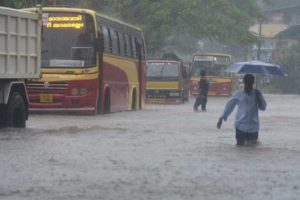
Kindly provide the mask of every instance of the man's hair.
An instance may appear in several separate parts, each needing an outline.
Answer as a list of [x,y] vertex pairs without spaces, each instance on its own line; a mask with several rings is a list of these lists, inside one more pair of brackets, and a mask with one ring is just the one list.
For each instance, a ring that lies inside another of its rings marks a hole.
[[255,80],[255,79],[254,75],[250,74],[246,74],[243,79],[244,84],[247,85],[253,85]]
[[201,70],[200,75],[203,77],[207,76],[206,75],[206,71],[205,70]]

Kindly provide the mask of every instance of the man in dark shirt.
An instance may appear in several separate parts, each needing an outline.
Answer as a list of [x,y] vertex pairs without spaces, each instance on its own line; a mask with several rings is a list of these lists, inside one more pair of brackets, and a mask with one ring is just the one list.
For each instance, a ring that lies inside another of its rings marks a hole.
[[206,74],[205,70],[202,70],[200,73],[201,77],[199,83],[199,94],[197,98],[196,99],[194,106],[194,111],[198,111],[198,108],[201,104],[201,109],[202,111],[206,111],[207,98],[208,94],[209,84],[208,80],[206,78]]

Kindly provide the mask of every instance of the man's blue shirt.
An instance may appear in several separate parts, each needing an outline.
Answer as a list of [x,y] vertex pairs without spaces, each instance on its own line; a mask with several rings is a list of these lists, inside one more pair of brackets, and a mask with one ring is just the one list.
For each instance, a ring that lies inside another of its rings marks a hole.
[[259,124],[258,109],[263,110],[267,109],[266,108],[266,102],[263,96],[259,90],[257,90],[253,89],[250,94],[248,94],[243,91],[236,92],[227,103],[225,107],[224,111],[221,117],[226,121],[229,115],[231,114],[237,104],[238,108],[235,120],[235,128],[236,128],[244,132],[252,133],[260,131],[259,130]]

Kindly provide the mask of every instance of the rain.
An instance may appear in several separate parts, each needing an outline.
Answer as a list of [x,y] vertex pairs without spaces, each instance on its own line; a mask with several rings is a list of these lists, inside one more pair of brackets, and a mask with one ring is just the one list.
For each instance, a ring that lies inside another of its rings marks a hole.
[[[92,59],[95,52],[102,49],[105,54],[114,53],[113,46],[110,53],[107,46],[81,46],[71,49],[81,54],[82,58],[73,59],[73,53],[64,55],[63,46],[75,45],[74,40],[83,30],[70,30],[66,38],[59,38],[60,44],[53,43],[58,29],[47,31],[43,28],[41,61],[43,72],[48,75],[42,77],[42,82],[28,80],[29,112],[26,128],[0,128],[0,199],[11,200],[15,199],[26,200],[42,199],[87,200],[101,199],[106,200],[159,199],[168,200],[263,199],[282,200],[298,200],[300,195],[300,159],[297,159],[300,152],[299,126],[300,122],[300,69],[300,47],[299,43],[300,1],[296,0],[244,1],[179,1],[175,0],[157,1],[116,0],[86,1],[49,0],[16,1],[0,1],[0,6],[19,9],[33,7],[37,4],[43,6],[88,8],[100,13],[105,26],[100,29],[110,31],[108,27],[110,19],[127,22],[122,25],[130,30],[124,36],[124,46],[119,46],[120,56],[127,57],[126,64],[135,59],[157,60],[161,63],[166,56],[168,64],[177,65],[185,69],[183,78],[188,87],[189,98],[181,101],[172,101],[156,100],[146,104],[148,82],[141,98],[137,89],[116,99],[107,99],[103,92],[101,107],[82,111],[90,100],[81,102],[80,98],[71,101],[77,110],[50,107],[39,110],[37,100],[39,87],[61,91],[70,85],[76,85],[68,92],[75,96],[88,96],[94,81],[81,88],[82,82],[77,85],[72,82],[68,84],[61,80],[54,85],[52,81],[58,77],[63,78],[64,74],[50,75],[61,66],[67,68],[66,73],[71,78],[94,72],[88,68],[99,63]],[[248,72],[256,75],[254,87],[260,90],[267,104],[266,111],[259,111],[259,119],[260,123],[258,144],[252,145],[237,146],[235,135],[235,118],[237,107],[222,125],[221,129],[217,129],[217,123],[223,112],[226,104],[235,93],[244,87],[242,83],[243,71],[222,71],[222,76],[228,75],[235,81],[232,85],[232,92],[224,94],[213,92],[215,82],[211,74],[207,74],[210,85],[207,100],[206,111],[195,111],[193,106],[198,96],[192,91],[194,56],[213,55],[232,55],[231,66],[235,67],[246,61],[257,63],[256,59],[281,71],[274,74],[266,69],[259,75],[256,71]],[[129,37],[136,37],[136,51],[141,50],[141,54],[131,55],[126,45]],[[50,17],[56,20],[72,20],[64,15],[60,16],[43,15],[43,26],[46,27]],[[44,95],[42,105],[52,102],[58,105],[62,100],[53,96]],[[6,121],[1,112],[7,111],[5,105],[0,105],[0,120]],[[72,19],[82,19],[88,21],[90,18],[72,14]],[[84,39],[97,38],[96,33],[92,33]],[[159,93],[160,98],[165,95],[155,89],[151,96]],[[59,46],[58,52],[53,53],[50,49]],[[115,100],[116,105],[107,108],[106,102],[113,104]],[[129,86],[115,91],[132,90]],[[115,63],[109,59],[104,59],[103,63]],[[142,29],[145,38],[139,37]],[[0,39],[4,33],[0,27]],[[65,21],[63,26],[72,26]],[[176,95],[176,91],[172,91],[173,99]],[[129,99],[124,104],[121,99]],[[61,56],[60,60],[52,58]],[[77,64],[85,70],[78,69]],[[126,23],[133,24],[128,28]],[[169,81],[173,79],[167,76]]]

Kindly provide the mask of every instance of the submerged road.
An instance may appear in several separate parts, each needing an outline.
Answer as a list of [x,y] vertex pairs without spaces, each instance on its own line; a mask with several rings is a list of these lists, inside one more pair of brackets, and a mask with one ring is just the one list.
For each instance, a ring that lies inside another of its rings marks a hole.
[[27,125],[28,129],[0,129],[0,199],[15,200],[51,200],[80,200],[98,199],[109,200],[187,200],[212,199],[233,200],[238,199],[255,200],[260,199],[269,200],[298,200],[300,196],[300,96],[286,95],[265,95],[268,104],[267,111],[260,113],[261,119],[260,144],[254,147],[236,147],[234,136],[234,112],[219,131],[216,127],[216,123],[227,99],[223,98],[208,98],[207,112],[193,112],[194,98],[190,99],[189,103],[182,105],[147,105],[145,109],[140,111],[115,113],[107,115],[91,116],[63,115],[31,115]]

